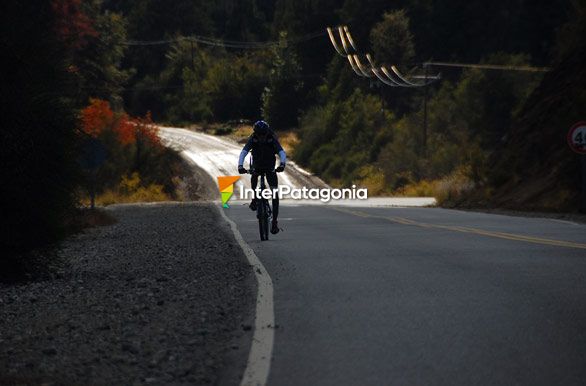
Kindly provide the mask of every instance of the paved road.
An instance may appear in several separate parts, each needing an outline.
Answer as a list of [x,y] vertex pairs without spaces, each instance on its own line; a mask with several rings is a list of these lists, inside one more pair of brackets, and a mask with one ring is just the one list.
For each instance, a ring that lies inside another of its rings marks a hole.
[[[238,157],[244,145],[235,142],[226,137],[220,137],[181,128],[160,127],[159,134],[165,145],[171,147],[180,152],[183,157],[207,172],[215,182],[217,176],[237,174]],[[293,188],[306,187],[323,187],[327,186],[321,179],[300,168],[293,162],[289,160],[287,169],[279,175],[280,184],[287,185]],[[250,179],[242,179],[245,187],[250,188]],[[245,166],[249,165],[250,153],[245,160]]]
[[586,381],[586,226],[545,219],[523,218],[425,208],[345,208],[293,206],[283,208],[280,223],[286,230],[268,242],[258,242],[257,226],[252,213],[239,203],[226,211],[263,263],[274,281],[276,333],[269,385],[583,385]]

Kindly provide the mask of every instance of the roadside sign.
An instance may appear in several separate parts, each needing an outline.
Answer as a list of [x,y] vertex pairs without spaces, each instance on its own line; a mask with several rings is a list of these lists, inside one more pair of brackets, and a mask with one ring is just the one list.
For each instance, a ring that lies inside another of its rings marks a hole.
[[570,130],[567,137],[568,144],[572,150],[580,154],[586,154],[586,121],[582,121],[574,125]]

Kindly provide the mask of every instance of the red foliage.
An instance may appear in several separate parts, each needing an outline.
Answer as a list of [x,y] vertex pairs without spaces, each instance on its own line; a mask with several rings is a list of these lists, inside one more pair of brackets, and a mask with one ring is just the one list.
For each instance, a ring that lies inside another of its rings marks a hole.
[[117,116],[112,111],[108,102],[100,99],[90,99],[90,105],[84,108],[81,112],[81,123],[83,132],[94,137],[98,137],[102,133],[107,130],[111,130],[117,134],[118,140],[122,145],[127,145],[136,141],[137,137],[144,141],[147,141],[156,146],[160,146],[161,144],[158,134],[158,128],[153,122],[149,111],[144,118],[134,118],[130,117],[126,114],[122,114]]
[[55,31],[58,37],[72,49],[79,49],[86,45],[89,37],[97,37],[98,34],[93,27],[93,21],[81,10],[81,0],[52,0],[51,4],[56,18],[55,27]]
[[81,112],[81,116],[82,130],[87,134],[96,137],[105,130],[112,127],[114,122],[114,114],[110,107],[109,103],[106,101],[98,99],[90,99],[90,105],[84,108]]
[[118,121],[115,129],[118,134],[118,138],[121,144],[126,145],[130,144],[136,140],[136,125],[133,119],[129,117],[125,114],[123,114]]
[[136,126],[136,133],[141,136],[142,139],[145,139],[154,145],[161,146],[160,138],[158,135],[158,127],[153,123],[150,111],[148,111],[144,118],[135,118],[134,122]]

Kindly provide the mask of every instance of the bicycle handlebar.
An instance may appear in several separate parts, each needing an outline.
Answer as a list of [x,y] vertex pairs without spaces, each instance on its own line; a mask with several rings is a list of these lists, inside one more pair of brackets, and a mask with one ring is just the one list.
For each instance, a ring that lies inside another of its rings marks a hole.
[[275,169],[269,170],[263,170],[259,171],[252,169],[248,169],[246,172],[246,174],[251,174],[251,175],[256,173],[257,174],[261,174],[275,172],[280,172]]

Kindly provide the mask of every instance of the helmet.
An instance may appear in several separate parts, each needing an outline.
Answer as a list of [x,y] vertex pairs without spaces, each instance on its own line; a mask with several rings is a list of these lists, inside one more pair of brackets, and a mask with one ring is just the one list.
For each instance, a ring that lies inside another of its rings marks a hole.
[[257,134],[263,135],[264,134],[268,134],[269,132],[269,124],[262,120],[258,120],[260,121],[255,122],[253,126],[254,133]]

